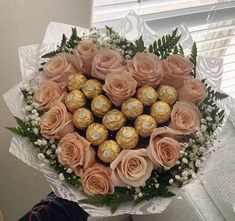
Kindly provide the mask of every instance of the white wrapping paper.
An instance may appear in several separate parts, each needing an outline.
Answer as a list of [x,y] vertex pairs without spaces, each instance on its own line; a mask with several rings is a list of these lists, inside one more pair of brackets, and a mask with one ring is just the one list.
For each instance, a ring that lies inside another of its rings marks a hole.
[[[48,26],[42,45],[33,45],[21,47],[19,49],[19,55],[23,82],[29,84],[33,84],[38,81],[40,81],[40,77],[38,71],[39,64],[41,60],[42,55],[56,48],[56,45],[60,42],[62,34],[70,35],[71,27],[70,25],[52,22]],[[30,143],[25,139],[14,136],[11,143],[10,152],[25,163],[34,168],[42,171],[56,194],[61,197],[76,202],[86,196],[82,192],[65,182],[58,179],[58,175],[53,169],[46,165],[43,168],[40,161],[36,158],[36,152]],[[155,199],[145,202],[134,207],[130,204],[122,206],[113,215],[108,207],[97,207],[90,205],[80,204],[80,206],[88,212],[92,216],[100,217],[124,214],[147,214],[160,213],[165,210],[172,199],[155,198]],[[173,30],[169,30],[163,33],[155,33],[135,14],[132,12],[126,16],[116,28],[117,31],[130,40],[134,40],[143,34],[144,39],[147,44],[164,34]],[[215,58],[209,58],[198,56],[197,75],[200,79],[206,78],[211,85],[218,90],[220,88],[222,73],[222,60]],[[23,101],[23,97],[20,91],[21,82],[3,95],[6,103],[13,115],[20,117],[24,115],[22,110],[24,105]],[[185,55],[190,53],[193,41],[189,32],[185,25],[182,25],[177,28],[182,35],[181,44],[185,50]],[[231,97],[229,97],[219,102],[220,106],[225,109],[225,113],[224,124],[231,113],[232,101]],[[78,27],[78,33],[88,32],[86,31],[88,30]],[[213,168],[213,162],[208,168]],[[29,80],[33,77],[33,81]]]

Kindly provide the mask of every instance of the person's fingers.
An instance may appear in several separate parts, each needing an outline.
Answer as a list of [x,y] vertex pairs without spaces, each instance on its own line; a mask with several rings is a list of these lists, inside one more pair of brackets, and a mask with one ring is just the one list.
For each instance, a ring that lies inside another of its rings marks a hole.
[[3,221],[3,216],[0,208],[0,221]]

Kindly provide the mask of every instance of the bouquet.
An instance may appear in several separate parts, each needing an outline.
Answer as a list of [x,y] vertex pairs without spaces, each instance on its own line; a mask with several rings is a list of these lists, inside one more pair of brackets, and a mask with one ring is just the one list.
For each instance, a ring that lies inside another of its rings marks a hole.
[[[185,55],[185,50],[181,43],[182,35],[177,28],[170,33],[153,40],[140,35],[135,41],[131,41],[121,35],[111,27],[107,27],[104,33],[92,27],[87,33],[78,33],[76,28],[72,28],[72,33],[69,37],[63,34],[60,44],[54,50],[48,51],[41,56],[40,63],[36,63],[33,74],[28,76],[24,83],[16,87],[24,97],[21,105],[25,108],[22,117],[15,116],[18,127],[7,128],[19,137],[13,142],[19,149],[23,139],[27,150],[24,154],[27,163],[31,160],[31,166],[42,170],[52,185],[62,185],[54,191],[64,198],[71,199],[68,195],[62,193],[67,191],[77,196],[71,200],[78,201],[85,209],[92,205],[96,207],[107,206],[113,214],[120,206],[128,204],[135,208],[142,203],[160,201],[155,197],[168,198],[174,196],[177,190],[195,178],[196,174],[203,163],[215,139],[215,132],[223,123],[225,112],[218,101],[227,98],[226,94],[215,90],[205,78],[198,77],[198,63],[196,42],[192,46],[189,55]],[[170,201],[163,201],[162,204],[167,205]],[[13,96],[12,100],[17,98]]]

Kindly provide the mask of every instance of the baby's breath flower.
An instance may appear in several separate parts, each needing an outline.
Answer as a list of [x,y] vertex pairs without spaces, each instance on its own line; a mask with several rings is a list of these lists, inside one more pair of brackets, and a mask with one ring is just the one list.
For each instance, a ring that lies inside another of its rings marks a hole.
[[196,160],[195,165],[195,167],[199,168],[201,165],[201,160]]
[[65,178],[63,174],[64,173],[60,173],[59,175],[59,179],[62,181],[66,179]]
[[39,153],[37,156],[37,157],[39,160],[43,160],[45,157],[43,153]]
[[183,177],[188,177],[189,174],[188,171],[183,171],[182,174]]
[[182,162],[186,164],[188,164],[188,159],[186,158],[182,158]]

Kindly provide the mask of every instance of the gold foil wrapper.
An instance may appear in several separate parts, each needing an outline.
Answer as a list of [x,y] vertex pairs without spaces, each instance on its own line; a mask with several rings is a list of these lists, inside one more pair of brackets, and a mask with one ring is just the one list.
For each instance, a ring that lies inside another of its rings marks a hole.
[[86,129],[89,125],[93,123],[94,121],[93,115],[89,109],[85,108],[80,108],[76,110],[73,115],[73,123],[77,128],[82,130]]
[[161,101],[158,101],[156,102],[151,106],[150,115],[155,119],[157,123],[163,123],[169,120],[169,119],[171,115],[171,109],[169,105],[165,102]]
[[177,98],[177,93],[176,89],[170,86],[166,85],[162,85],[158,88],[158,92],[159,98],[160,100],[165,102],[169,104],[170,105],[174,104],[176,102]]
[[149,106],[156,102],[158,97],[158,95],[154,88],[150,86],[142,86],[144,87],[140,87],[137,92],[137,99],[138,99],[144,104],[142,105]]
[[141,103],[138,99],[134,98],[130,98],[123,102],[123,103],[121,107],[122,112],[123,112],[126,117],[126,118],[130,119],[134,119],[140,115],[142,114],[143,110],[143,106],[142,101]]
[[97,81],[99,80],[93,79],[89,79],[91,80],[87,80],[84,84],[83,83],[82,90],[85,96],[89,99],[91,99],[101,94],[102,92],[102,86],[101,82]]
[[106,163],[110,163],[117,157],[121,150],[120,146],[113,140],[106,140],[101,144],[99,145],[97,154],[100,160],[101,160]]
[[151,134],[153,130],[153,129],[157,127],[157,124],[154,118],[149,115],[142,115],[138,116],[135,122],[135,128],[138,134],[143,137],[149,137]]
[[101,117],[102,116],[106,113],[111,109],[111,102],[106,96],[102,95],[97,95],[99,96],[94,97],[91,103],[91,109],[93,113],[97,116]]
[[94,145],[98,145],[105,141],[106,139],[107,141],[108,133],[108,132],[106,128],[101,124],[97,123],[92,123],[94,124],[89,125],[86,131],[86,139]]
[[139,138],[137,133],[135,129],[135,128],[127,126],[124,126],[126,127],[122,127],[117,133],[116,136],[116,140],[118,144],[119,144],[121,148],[126,149],[130,149],[134,148],[138,144]]
[[108,129],[111,131],[115,131],[120,129],[120,128],[124,126],[126,120],[124,114],[120,111],[116,109],[111,109],[113,110],[108,111],[104,116],[102,120],[103,125]]
[[86,102],[86,99],[84,95],[81,91],[77,90],[74,90],[70,92],[71,93],[66,94],[64,98],[65,104],[67,108],[70,112],[74,112],[77,109],[85,106]]
[[76,74],[70,75],[68,79],[67,86],[68,90],[71,91],[76,90],[80,90],[82,87],[84,83],[87,79],[86,78],[83,74],[78,73]]

